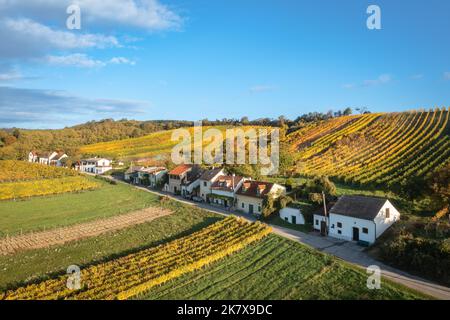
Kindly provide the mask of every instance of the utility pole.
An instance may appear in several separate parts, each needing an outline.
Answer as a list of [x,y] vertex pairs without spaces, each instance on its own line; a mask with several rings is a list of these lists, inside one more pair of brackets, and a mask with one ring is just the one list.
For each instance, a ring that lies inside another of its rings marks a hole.
[[326,227],[325,230],[325,235],[328,235],[328,216],[326,204],[326,199],[324,191],[322,191],[323,203],[324,208],[325,222]]

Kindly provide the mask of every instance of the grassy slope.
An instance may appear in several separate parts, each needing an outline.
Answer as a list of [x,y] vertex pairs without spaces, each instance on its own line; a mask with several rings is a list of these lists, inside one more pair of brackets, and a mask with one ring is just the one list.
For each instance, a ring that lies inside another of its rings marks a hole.
[[218,215],[175,202],[170,202],[163,205],[175,212],[171,215],[160,218],[148,223],[136,226],[116,232],[55,247],[24,252],[8,256],[0,256],[0,291],[9,286],[14,287],[26,281],[42,279],[55,273],[63,274],[68,266],[74,264],[81,267],[91,264],[107,260],[146,248],[155,246],[189,234],[217,221],[223,218]]
[[417,293],[383,280],[381,290],[369,290],[366,286],[367,276],[365,272],[350,266],[336,259],[308,248],[300,244],[277,236],[271,235],[260,243],[253,245],[230,257],[213,264],[199,271],[182,276],[148,292],[137,298],[144,299],[234,299],[238,300],[247,299],[408,299],[427,298]]
[[79,193],[70,193],[46,197],[32,198],[28,200],[18,201],[4,201],[0,202],[0,236],[4,236],[19,233],[39,230],[78,223],[141,209],[152,205],[157,201],[157,197],[152,194],[138,190],[124,184],[112,185],[99,180],[95,180],[102,184],[102,188],[92,191],[87,191]]

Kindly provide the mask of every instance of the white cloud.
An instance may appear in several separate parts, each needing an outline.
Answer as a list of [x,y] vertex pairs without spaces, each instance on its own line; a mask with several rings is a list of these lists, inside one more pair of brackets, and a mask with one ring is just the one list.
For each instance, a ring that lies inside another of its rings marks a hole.
[[450,80],[450,72],[444,72],[444,79],[449,80]]
[[8,72],[2,73],[0,73],[0,81],[8,81],[21,80],[23,77],[21,73],[16,70],[13,70]]
[[355,88],[356,85],[352,83],[347,83],[349,84],[345,84],[341,86],[345,89],[351,89]]
[[272,85],[256,85],[251,87],[250,86],[249,91],[252,93],[258,93],[272,91],[276,89],[276,87]]
[[76,4],[80,6],[82,15],[82,26],[87,25],[91,27],[102,23],[117,24],[145,29],[145,30],[154,31],[179,29],[183,23],[183,19],[176,13],[166,5],[162,4],[159,0],[61,0],[27,0],[25,4],[23,0],[0,0],[0,9],[8,13],[13,14],[26,15],[38,18],[44,15],[49,16],[58,16],[65,12],[66,8],[71,4]]
[[130,65],[135,66],[136,62],[123,57],[114,57],[107,61],[98,60],[90,57],[88,55],[80,53],[76,53],[74,54],[59,56],[49,55],[45,58],[45,62],[52,65],[59,66],[69,66],[85,68],[97,68],[104,67],[109,64],[119,65],[120,64]]
[[114,57],[109,60],[109,63],[114,64],[122,64],[135,66],[136,62],[127,58],[123,57]]
[[50,56],[52,55],[46,57],[46,62],[52,65],[63,66],[72,66],[85,68],[89,68],[102,67],[106,65],[106,63],[102,61],[90,58],[85,54],[75,53],[77,54],[72,54],[64,56]]
[[57,50],[66,50],[95,48],[120,47],[119,41],[114,36],[107,36],[100,34],[78,33],[56,30],[32,20],[23,18],[17,19],[6,18],[0,20],[0,41],[1,45],[0,58],[11,59],[26,59],[42,57],[45,53]]
[[392,79],[390,75],[388,74],[382,74],[376,79],[369,80],[365,80],[363,83],[364,86],[374,86],[378,85],[385,84],[389,83]]

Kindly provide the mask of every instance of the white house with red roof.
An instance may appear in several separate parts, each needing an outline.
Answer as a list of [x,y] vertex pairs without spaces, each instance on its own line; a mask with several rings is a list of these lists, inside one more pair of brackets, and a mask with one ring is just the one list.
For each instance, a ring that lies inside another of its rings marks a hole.
[[265,199],[270,196],[276,198],[286,193],[286,188],[278,184],[268,182],[258,181],[248,181],[248,180],[244,182],[243,181],[242,185],[236,193],[236,206],[237,210],[250,214],[261,215],[263,211],[264,203]]

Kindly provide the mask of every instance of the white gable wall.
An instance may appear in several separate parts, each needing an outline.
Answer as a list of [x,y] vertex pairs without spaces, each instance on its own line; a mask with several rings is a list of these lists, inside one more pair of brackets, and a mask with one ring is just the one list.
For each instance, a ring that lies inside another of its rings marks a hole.
[[[388,201],[386,201],[382,208],[374,220],[377,226],[376,227],[376,236],[377,238],[389,228],[392,224],[400,219],[400,214],[396,208]],[[389,208],[390,213],[389,218],[386,218],[386,208]]]

